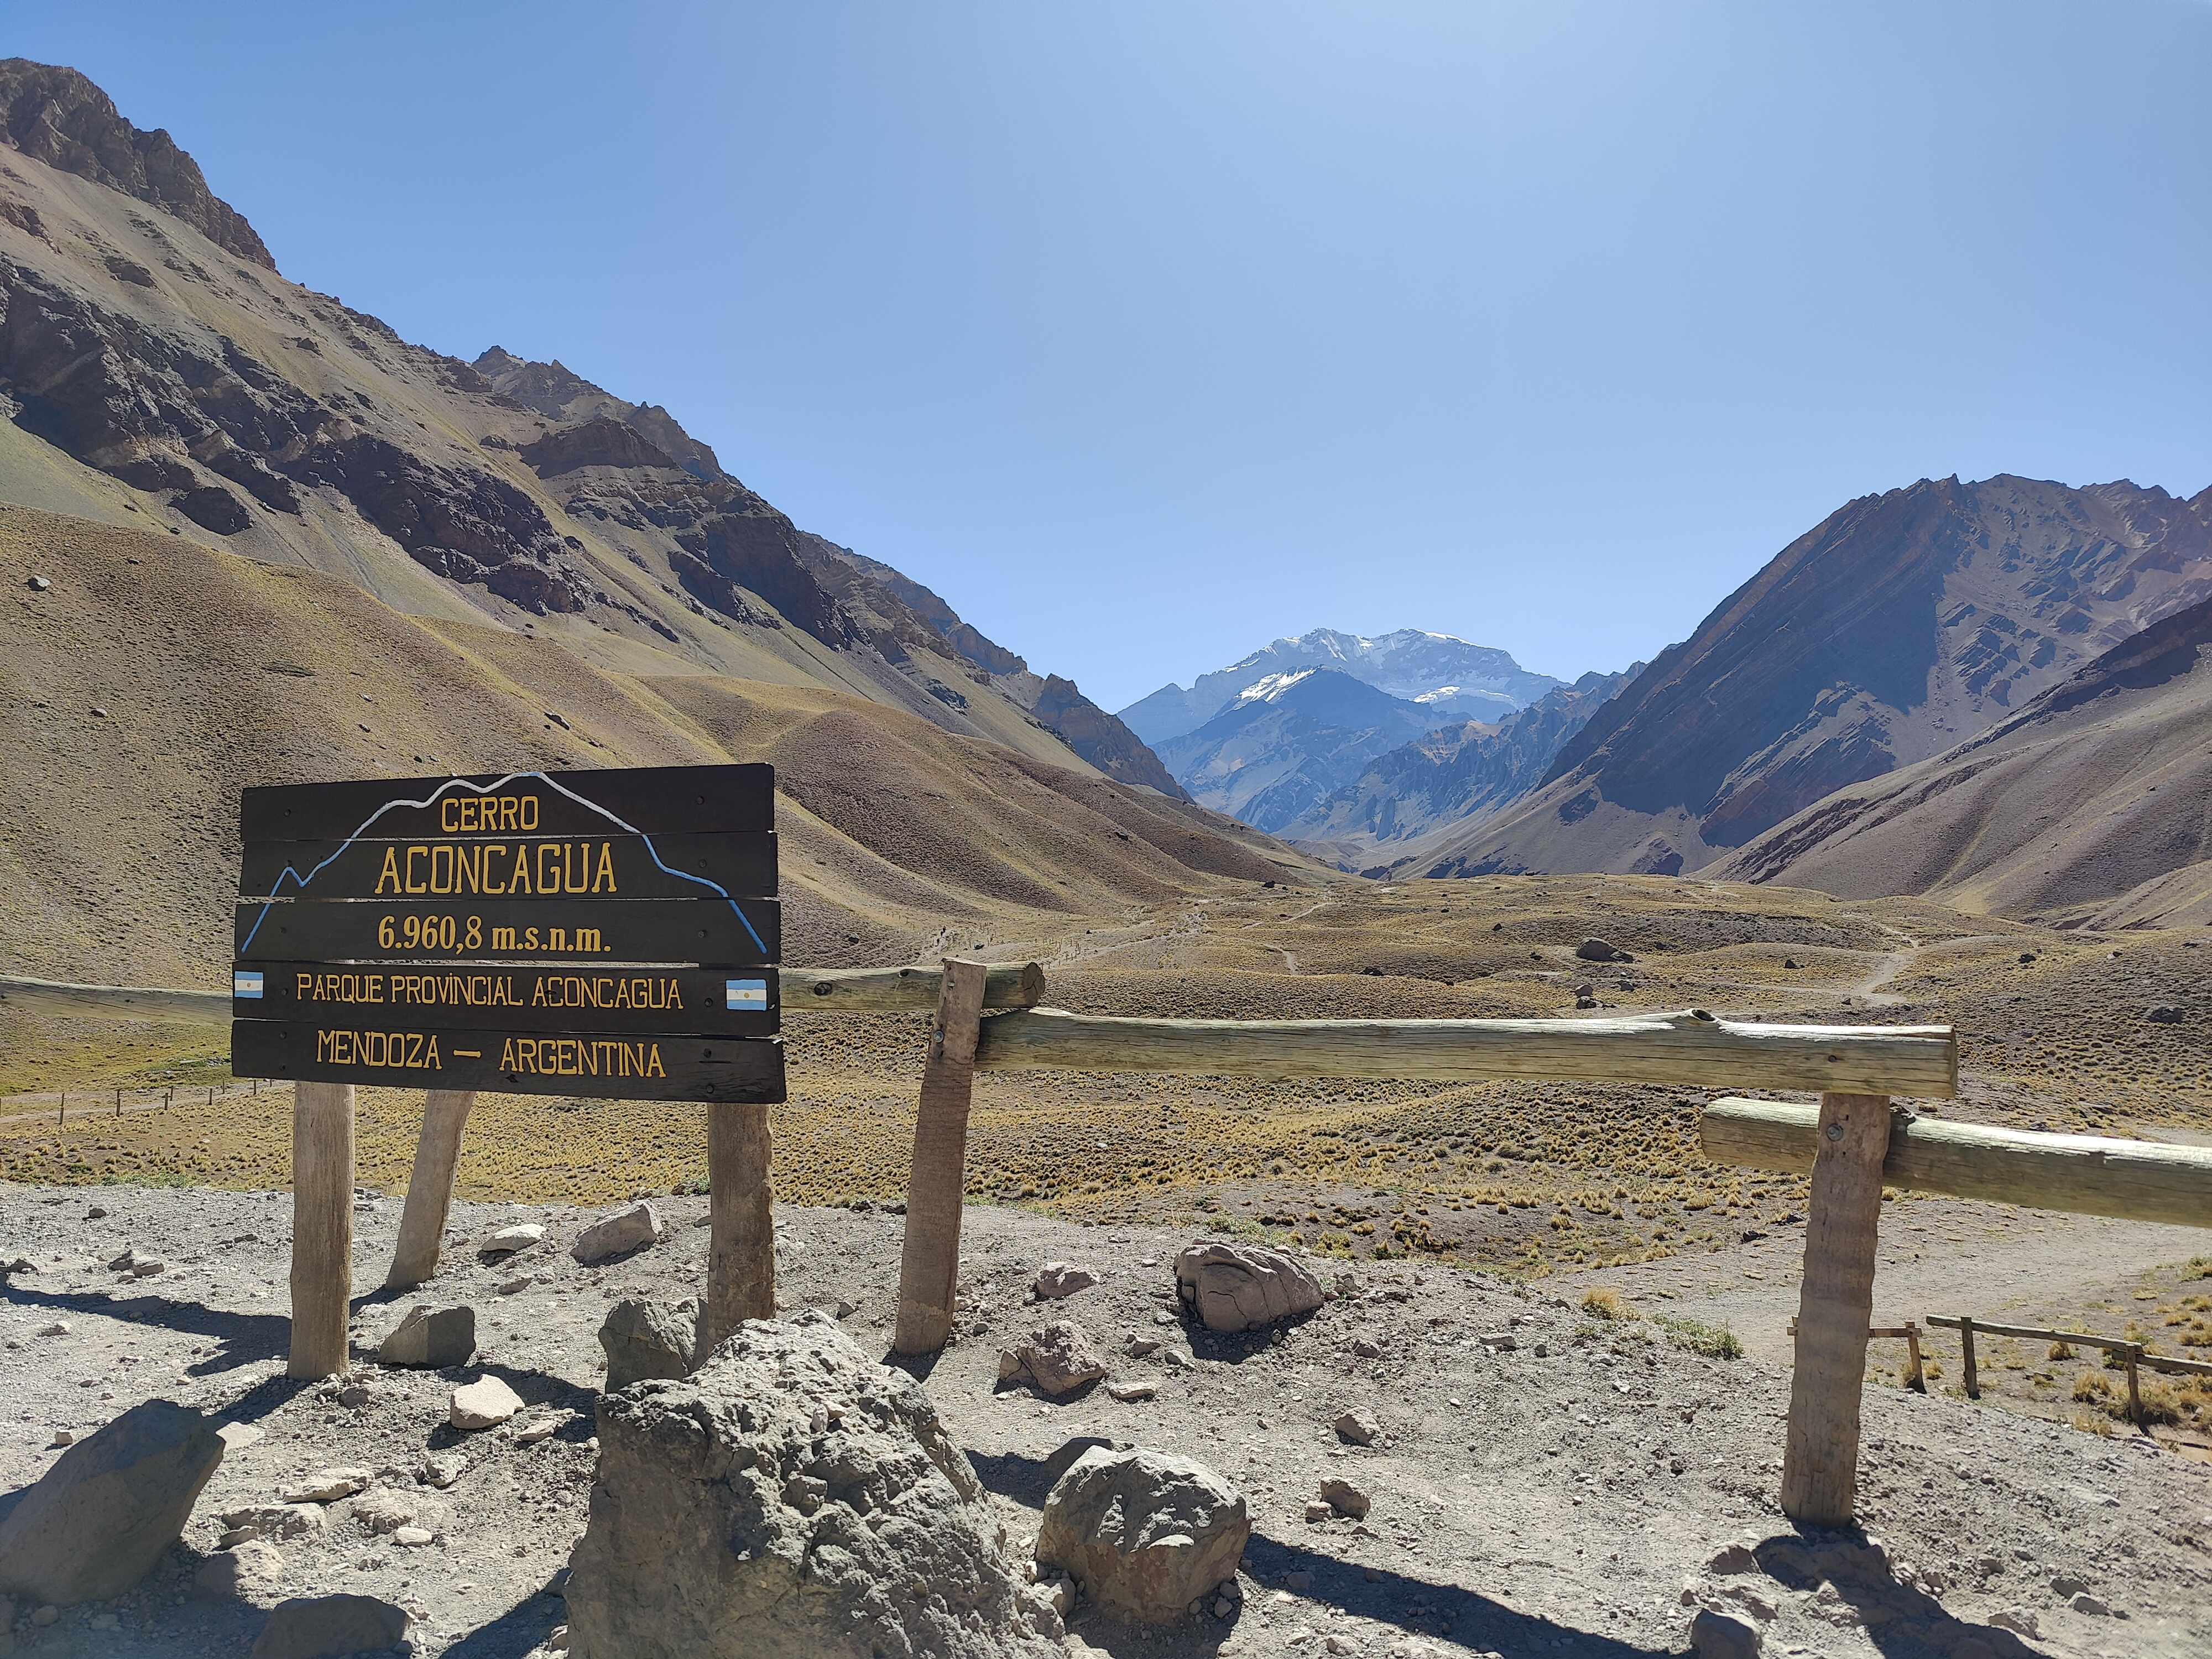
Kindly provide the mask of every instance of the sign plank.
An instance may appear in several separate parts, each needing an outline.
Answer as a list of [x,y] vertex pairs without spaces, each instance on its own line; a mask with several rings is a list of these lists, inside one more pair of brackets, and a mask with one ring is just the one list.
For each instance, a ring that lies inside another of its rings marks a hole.
[[234,1015],[241,1020],[337,1024],[423,1022],[450,1029],[575,1033],[678,1033],[731,1037],[770,1036],[777,1034],[780,1009],[777,972],[769,969],[617,969],[534,966],[338,965],[297,962],[238,966],[234,972]]
[[235,956],[242,962],[507,962],[568,961],[593,964],[652,963],[768,966],[780,960],[780,902],[766,900],[465,900],[240,902],[234,915]]
[[233,1066],[237,1074],[283,1080],[351,1083],[358,1085],[605,1097],[626,1099],[777,1103],[786,1098],[783,1051],[780,1038],[739,1040],[660,1036],[551,1036],[514,1030],[465,1030],[386,1021],[337,1025],[263,1020],[238,1021],[233,1027]]
[[375,780],[245,789],[241,795],[240,830],[243,842],[345,840],[364,836],[418,840],[464,834],[567,836],[768,832],[774,829],[774,769],[769,765],[748,765],[489,774],[464,777]]
[[416,840],[382,838],[247,843],[241,860],[240,897],[334,900],[388,897],[611,896],[626,898],[774,897],[778,887],[777,846],[772,832],[726,835],[598,836],[554,838],[535,836],[456,836]]

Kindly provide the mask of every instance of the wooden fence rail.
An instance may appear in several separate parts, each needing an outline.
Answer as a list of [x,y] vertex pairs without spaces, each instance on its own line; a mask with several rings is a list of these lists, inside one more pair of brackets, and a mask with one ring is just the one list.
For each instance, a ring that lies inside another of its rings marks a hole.
[[1587,1019],[1333,1020],[1236,1021],[1143,1018],[1084,1015],[1042,1006],[983,1020],[975,1061],[980,1070],[1063,1069],[1246,1076],[1267,1079],[1335,1078],[1437,1080],[1548,1079],[1706,1087],[1727,1084],[1776,1089],[1950,1097],[1956,1091],[1956,1043],[1948,1027],[1830,1027],[1731,1023],[1700,1011]]
[[[2100,1137],[2019,1131],[1898,1113],[1894,1117],[1881,1176],[1890,1186],[1988,1201],[2199,1227],[2212,1226],[2212,1149]],[[1701,1115],[1700,1136],[1705,1154],[1714,1161],[1800,1174],[1814,1170],[1817,1108],[1778,1102],[1724,1098],[1709,1103]]]
[[2212,1376],[2212,1363],[2173,1358],[2148,1352],[2145,1343],[2136,1339],[2110,1338],[2041,1328],[2021,1327],[1975,1319],[1970,1316],[1928,1316],[1928,1324],[1960,1330],[1962,1347],[1962,1389],[1968,1399],[1979,1399],[1980,1390],[1975,1337],[1978,1334],[2057,1342],[2100,1348],[2119,1354],[2126,1377],[2130,1420],[2140,1425],[2142,1416],[2138,1372],[2142,1367],[2169,1374]]

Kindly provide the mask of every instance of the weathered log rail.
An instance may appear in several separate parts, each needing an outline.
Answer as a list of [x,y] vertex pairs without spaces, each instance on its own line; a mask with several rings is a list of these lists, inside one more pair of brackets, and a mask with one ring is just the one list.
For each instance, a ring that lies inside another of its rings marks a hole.
[[[1985,1201],[2198,1227],[2212,1226],[2212,1149],[2093,1136],[2027,1132],[1895,1112],[1881,1176],[1889,1186]],[[1723,1097],[1706,1104],[1700,1117],[1701,1146],[1711,1160],[1802,1175],[1813,1171],[1818,1145],[1815,1106]]]

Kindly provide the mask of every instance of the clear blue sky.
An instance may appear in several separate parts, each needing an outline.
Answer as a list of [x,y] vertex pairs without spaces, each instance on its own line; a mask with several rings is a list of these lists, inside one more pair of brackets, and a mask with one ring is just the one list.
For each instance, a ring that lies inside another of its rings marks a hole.
[[670,410],[797,521],[927,581],[981,629],[1114,707],[1313,625],[1462,633],[1563,677],[1651,655],[1795,537],[1850,497],[1958,471],[2205,488],[2212,460],[2212,3],[1579,4],[992,4],[126,6],[77,1],[9,9],[0,50],[82,68],[141,126],[166,126],[265,237],[283,271],[456,356],[497,343]]

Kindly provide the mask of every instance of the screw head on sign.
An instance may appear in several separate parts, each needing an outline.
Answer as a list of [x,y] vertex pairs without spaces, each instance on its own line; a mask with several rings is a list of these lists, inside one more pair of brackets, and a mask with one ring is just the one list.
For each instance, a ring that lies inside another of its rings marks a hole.
[[1844,1130],[1842,1125],[1832,1122],[1826,1130],[1826,1137],[1830,1141],[1838,1141],[1843,1137]]

